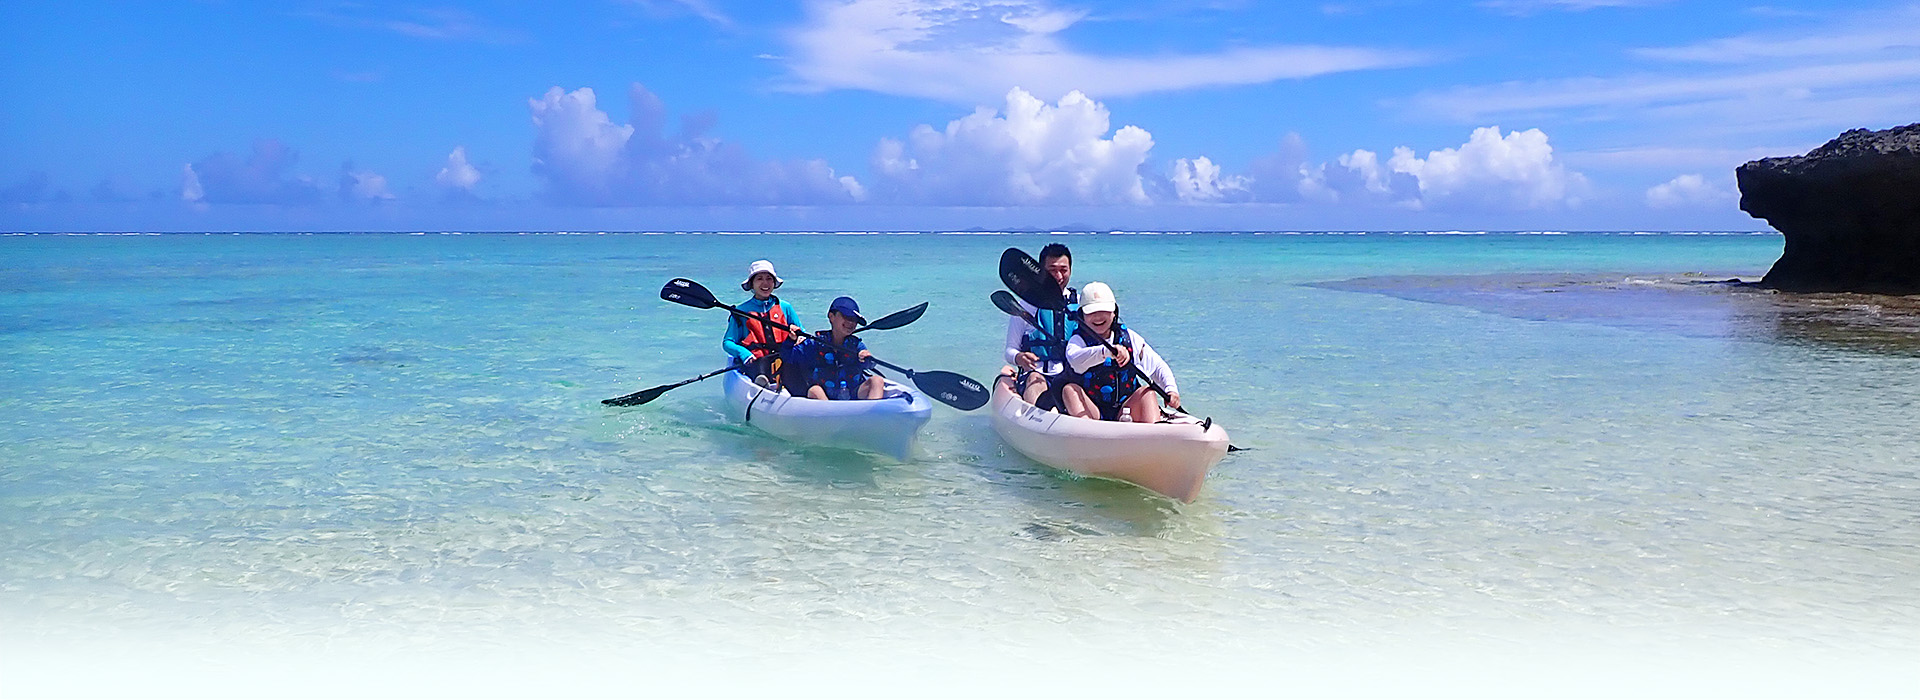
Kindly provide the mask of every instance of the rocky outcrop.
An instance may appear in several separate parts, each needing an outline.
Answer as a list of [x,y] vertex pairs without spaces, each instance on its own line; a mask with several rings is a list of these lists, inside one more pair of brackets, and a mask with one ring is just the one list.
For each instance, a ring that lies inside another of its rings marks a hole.
[[1759,285],[1785,291],[1839,291],[1890,294],[1920,294],[1920,127],[1919,123],[1882,131],[1852,130],[1802,156],[1762,159],[1746,163],[1736,170],[1742,210],[1765,221],[1785,235],[1785,250]]

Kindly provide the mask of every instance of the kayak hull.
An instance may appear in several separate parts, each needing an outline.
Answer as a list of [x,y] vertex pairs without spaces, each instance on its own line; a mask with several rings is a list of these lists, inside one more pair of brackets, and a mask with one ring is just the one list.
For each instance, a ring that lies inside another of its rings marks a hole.
[[912,453],[919,430],[931,417],[932,407],[930,400],[918,390],[887,380],[887,398],[874,400],[826,401],[794,396],[760,387],[737,370],[724,375],[723,391],[730,416],[768,433],[794,442],[871,452],[905,462]]
[[1010,447],[1038,463],[1084,476],[1128,482],[1182,502],[1191,502],[1197,497],[1208,471],[1227,454],[1228,436],[1224,428],[1186,416],[1176,416],[1172,422],[1148,424],[1084,419],[1037,408],[1012,391],[1011,379],[1003,376],[995,382],[991,403],[993,428]]

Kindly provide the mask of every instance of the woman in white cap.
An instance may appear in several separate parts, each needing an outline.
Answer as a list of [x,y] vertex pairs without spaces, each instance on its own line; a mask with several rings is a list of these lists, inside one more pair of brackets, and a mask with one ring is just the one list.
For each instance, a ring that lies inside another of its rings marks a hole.
[[801,325],[792,307],[772,293],[784,283],[769,260],[757,260],[750,264],[747,279],[741,283],[741,288],[752,293],[752,298],[736,306],[753,318],[749,320],[731,314],[722,347],[735,363],[742,365],[742,371],[763,386],[779,386],[781,355],[795,339],[795,335],[780,324],[799,330]]
[[[1154,392],[1147,389],[1128,365],[1135,364],[1167,392],[1167,403],[1172,409],[1181,407],[1174,375],[1170,368],[1140,335],[1119,322],[1115,295],[1108,285],[1094,281],[1081,289],[1080,310],[1083,322],[1067,344],[1066,357],[1071,369],[1080,375],[1077,382],[1066,386],[1061,394],[1068,415],[1105,420],[1118,420],[1122,409],[1127,409],[1133,422],[1152,423],[1161,420],[1161,407]],[[1100,339],[1104,339],[1116,348],[1110,352]]]

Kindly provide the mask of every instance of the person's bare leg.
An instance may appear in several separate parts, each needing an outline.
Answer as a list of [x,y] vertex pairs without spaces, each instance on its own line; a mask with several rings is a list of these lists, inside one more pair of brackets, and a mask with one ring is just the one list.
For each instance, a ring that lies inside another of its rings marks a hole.
[[823,388],[818,385],[813,385],[808,387],[806,397],[819,400],[828,400],[829,398]]
[[1145,423],[1154,423],[1160,421],[1161,413],[1157,395],[1149,389],[1138,389],[1130,396],[1126,403],[1134,422]]
[[874,376],[868,378],[864,383],[860,392],[861,398],[871,400],[884,398],[886,392],[884,379],[878,376]]
[[1097,406],[1085,392],[1083,388],[1076,384],[1068,384],[1063,387],[1061,392],[1062,410],[1068,415],[1084,418],[1099,419],[1100,415]]
[[1046,377],[1037,371],[1029,374],[1026,385],[1022,392],[1023,397],[1027,403],[1037,405],[1047,389]]

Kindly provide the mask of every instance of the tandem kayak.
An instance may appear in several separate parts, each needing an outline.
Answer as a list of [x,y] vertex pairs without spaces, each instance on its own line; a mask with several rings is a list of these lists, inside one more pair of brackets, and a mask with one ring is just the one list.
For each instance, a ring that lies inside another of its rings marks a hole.
[[1208,471],[1227,455],[1229,440],[1225,428],[1185,415],[1173,414],[1170,421],[1152,424],[1084,419],[1034,407],[1012,390],[1012,380],[1004,375],[995,381],[991,402],[993,428],[1007,444],[1036,462],[1080,475],[1128,482],[1182,502],[1192,502],[1197,496]]
[[905,461],[911,453],[920,428],[931,418],[932,404],[926,396],[913,388],[888,380],[886,398],[872,400],[830,401],[791,396],[780,391],[759,386],[739,371],[725,373],[723,389],[730,416],[778,437],[796,442],[872,452]]

